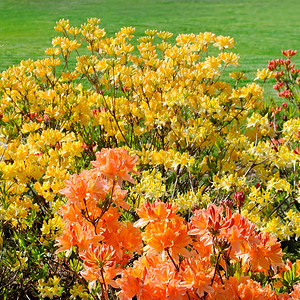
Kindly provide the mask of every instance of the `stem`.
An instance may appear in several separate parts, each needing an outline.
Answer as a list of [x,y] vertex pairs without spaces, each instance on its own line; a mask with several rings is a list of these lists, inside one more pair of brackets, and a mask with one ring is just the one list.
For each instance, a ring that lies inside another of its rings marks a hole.
[[188,297],[189,300],[191,300],[190,296],[188,291],[186,291],[186,293]]
[[276,207],[275,207],[268,217],[269,219],[285,202],[289,199],[290,195],[288,194],[280,204]]
[[297,183],[297,173],[296,162],[295,160],[293,164],[294,170],[294,189],[296,187]]
[[269,158],[267,158],[262,161],[258,163],[252,162],[248,169],[244,175],[246,177],[250,172],[253,168],[267,161]]
[[109,285],[110,294],[112,295],[113,300],[116,300],[116,298],[114,294],[114,292],[111,286]]
[[211,279],[211,284],[210,284],[212,287],[217,271],[218,273],[219,262],[220,254],[221,254],[219,251],[218,255],[215,268],[212,280]]
[[179,267],[175,262],[172,257],[169,251],[169,248],[166,248],[166,251],[174,266],[177,272],[179,272]]
[[108,300],[108,296],[107,289],[105,282],[105,281],[103,273],[103,268],[101,268],[100,272],[103,282],[101,285],[103,285],[104,289],[101,291],[104,292],[104,296],[105,300]]
[[190,169],[191,168],[187,167],[189,178],[190,183],[193,194],[195,194],[193,185],[191,175]]
[[113,184],[111,194],[109,201],[105,201],[104,207],[103,208],[99,217],[99,221],[101,218],[109,208],[112,202],[113,195],[115,186],[116,185],[116,181],[114,180],[113,179]]
[[176,173],[177,174],[176,179],[173,190],[171,198],[171,200],[173,200],[175,193],[176,188],[178,183],[178,180],[180,176],[180,173],[179,173],[181,165],[179,164],[177,168]]

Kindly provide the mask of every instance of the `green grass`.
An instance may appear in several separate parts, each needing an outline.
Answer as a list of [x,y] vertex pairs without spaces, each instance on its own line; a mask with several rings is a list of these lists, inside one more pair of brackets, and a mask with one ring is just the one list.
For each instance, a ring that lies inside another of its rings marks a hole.
[[[136,36],[142,35],[146,28],[170,31],[175,34],[184,33],[211,31],[217,34],[229,35],[235,38],[236,44],[234,51],[241,56],[239,71],[244,71],[251,81],[254,77],[255,70],[264,68],[270,59],[281,57],[281,50],[290,48],[300,50],[299,26],[300,0],[290,0],[284,2],[280,0],[269,0],[265,1],[257,0],[242,1],[232,0],[117,0],[54,0],[50,1],[42,0],[0,0],[0,72],[13,64],[17,64],[23,59],[36,59],[45,57],[44,50],[51,46],[51,39],[58,34],[53,28],[57,20],[61,18],[69,19],[72,25],[79,26],[88,18],[93,17],[102,18],[101,26],[105,28],[108,35],[111,36],[123,26],[136,26]],[[300,55],[298,54],[295,60],[300,65]]]

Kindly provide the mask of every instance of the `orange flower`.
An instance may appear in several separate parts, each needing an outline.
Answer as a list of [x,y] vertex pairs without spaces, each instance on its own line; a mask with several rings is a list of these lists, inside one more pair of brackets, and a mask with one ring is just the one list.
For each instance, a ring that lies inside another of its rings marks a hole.
[[121,273],[121,269],[117,266],[116,261],[116,251],[111,245],[107,245],[103,243],[96,246],[91,244],[87,250],[81,253],[80,252],[80,257],[83,261],[86,270],[80,273],[90,283],[90,287],[95,285],[95,283],[97,280],[105,284],[109,284],[114,287],[118,287],[115,282],[114,278]]
[[91,162],[96,171],[104,175],[109,179],[116,180],[117,176],[117,181],[120,186],[122,185],[122,181],[126,180],[132,183],[135,183],[134,179],[129,175],[129,171],[136,174],[140,174],[132,169],[138,160],[138,156],[130,156],[127,150],[123,148],[117,148],[115,149],[103,149],[99,152],[96,153],[96,161]]
[[[278,300],[295,300],[289,296],[291,295],[289,295],[286,291],[284,294],[280,293],[276,296],[278,297],[274,299]],[[295,298],[298,299],[300,298]]]
[[[191,245],[193,250],[191,252],[191,256],[195,255],[199,255],[201,257],[209,257],[212,253],[213,249],[213,245],[211,244],[206,244],[202,241],[200,240],[199,236],[192,236],[192,241]],[[194,255],[193,251],[197,251],[196,252]]]
[[176,205],[169,203],[164,203],[160,201],[156,201],[152,204],[148,201],[141,205],[140,209],[136,209],[136,211],[140,218],[134,225],[136,227],[143,227],[149,223],[150,222],[159,221],[167,219],[178,218],[176,214],[178,210],[178,205]]
[[[89,289],[95,288],[96,284],[97,281],[103,283],[108,284],[115,288],[119,288],[114,279],[115,278],[121,273],[121,268],[117,267],[115,262],[111,263],[113,264],[105,265],[103,268],[103,278],[100,273],[98,268],[89,267],[85,266],[85,270],[79,273],[83,276],[83,277],[89,284]],[[104,283],[103,281],[104,278]]]
[[116,206],[121,208],[121,207],[127,210],[130,208],[129,204],[124,201],[125,198],[127,194],[127,190],[122,190],[119,185],[115,185],[113,192],[113,195],[112,200]]
[[185,256],[189,256],[189,251],[185,247],[189,245],[192,241],[187,233],[188,229],[186,224],[184,224],[184,219],[178,219],[164,220],[157,222],[152,222],[146,227],[145,232],[142,234],[144,242],[148,245],[144,249],[145,251],[154,252],[152,251],[161,252],[165,250],[169,250],[174,260],[179,254]]
[[283,265],[283,261],[282,259],[283,253],[282,251],[280,242],[278,242],[275,236],[271,235],[268,233],[264,232],[259,234],[259,238],[261,242],[259,246],[262,251],[269,261],[269,264],[275,266],[279,266]]
[[158,265],[154,268],[152,268],[148,271],[146,279],[146,283],[151,287],[152,294],[155,295],[155,299],[178,299],[176,300],[188,299],[187,293],[187,287],[183,283],[181,278],[177,271],[175,270],[174,266],[169,259],[168,262],[164,262]]
[[108,265],[112,263],[115,258],[116,251],[114,250],[112,246],[109,246],[105,244],[100,244],[96,246],[92,244],[91,244],[87,250],[83,251],[80,255],[80,257],[83,261],[85,265],[89,267],[102,269],[105,265]]
[[208,295],[208,299],[215,300],[213,299],[226,300],[245,300],[254,299],[258,300],[271,299],[277,300],[277,296],[275,292],[271,290],[270,284],[263,287],[257,282],[248,277],[242,276],[238,279],[234,277],[230,277],[229,279],[225,280],[224,284],[214,285],[215,292]]
[[293,300],[300,299],[300,283],[297,284],[293,286],[293,290],[290,294],[290,296],[291,296]]
[[83,178],[79,175],[77,174],[73,174],[70,178],[69,180],[65,181],[65,188],[60,190],[59,192],[67,197],[71,203],[75,202],[78,206],[79,208],[80,206],[80,201],[82,201],[86,197],[88,189],[87,185]]
[[117,280],[121,290],[119,295],[120,299],[132,299],[135,295],[137,299],[152,299],[157,300],[164,299],[185,300],[189,299],[186,293],[187,289],[183,284],[183,282],[170,259],[167,255],[163,254],[162,255],[154,254],[155,255],[144,256],[134,263],[133,267],[125,269],[121,274],[121,278]]
[[[144,285],[148,271],[146,270],[149,266],[145,256],[141,256],[138,260],[134,262],[133,267],[128,267],[121,272],[121,278],[117,279],[116,282],[121,289],[119,296],[120,300],[126,300],[131,299],[135,296],[137,296],[137,299],[149,299],[150,300],[151,292],[147,293],[147,287]],[[147,298],[147,294],[149,297]]]
[[142,245],[141,231],[133,226],[131,222],[121,223],[119,221],[118,227],[113,231],[108,230],[103,233],[104,239],[103,241],[107,244],[112,245],[116,250],[116,258],[117,256],[116,262],[121,266],[125,266],[133,255],[133,252],[141,253]]
[[232,218],[230,209],[227,206],[226,213],[226,217],[223,219],[222,215],[223,207],[218,207],[213,204],[209,204],[207,208],[208,209],[204,209],[195,211],[194,215],[191,219],[191,229],[189,232],[190,235],[200,235],[200,240],[204,240],[206,245],[212,243],[212,238],[218,236],[221,231],[225,231],[232,227],[234,223],[234,219]]
[[[128,268],[122,271],[122,278],[116,280],[117,284],[120,286],[121,290],[119,294],[119,299],[122,300],[127,300],[131,299],[135,296],[137,295],[141,296],[143,288],[143,283],[142,279],[133,275],[131,269]],[[138,300],[142,298],[138,297]]]
[[111,234],[118,231],[120,226],[120,222],[118,220],[119,216],[120,218],[120,214],[118,211],[117,207],[113,207],[111,206],[104,214],[100,220],[99,221],[97,227],[97,232],[98,230],[103,232],[102,235],[104,236],[105,240],[108,239],[109,239],[110,234]]
[[230,243],[231,247],[231,257],[234,258],[238,255],[242,254],[247,252],[251,244],[256,244],[260,242],[257,236],[257,232],[255,230],[255,225],[246,218],[237,213],[233,215],[234,222],[233,226],[221,232],[221,235],[227,238]]
[[64,227],[62,235],[56,238],[56,246],[61,246],[56,252],[56,253],[60,252],[65,251],[68,256],[73,246],[77,247],[79,252],[84,251],[90,244],[97,245],[103,238],[101,234],[95,235],[94,226],[93,228],[92,224],[83,219],[84,220],[79,220],[75,223],[71,223],[67,222]]
[[85,266],[85,270],[81,272],[80,273],[84,279],[88,282],[89,289],[91,290],[96,287],[97,280],[101,278],[100,277],[99,270],[94,271],[96,270],[94,268],[86,267]]
[[81,212],[80,211],[75,203],[70,203],[69,201],[65,204],[67,205],[62,206],[59,212],[59,213],[63,218],[66,222],[67,221],[71,223],[76,222],[79,220],[83,221],[82,220],[84,219]]
[[118,237],[117,241],[120,248],[123,248],[131,252],[136,252],[141,253],[142,243],[141,231],[133,226],[131,222],[125,222],[127,223],[123,223],[118,233]]
[[274,236],[270,236],[269,233],[261,233],[257,235],[259,242],[258,244],[252,243],[246,253],[239,256],[245,260],[243,261],[251,266],[252,271],[269,271],[271,266],[279,266],[283,265],[282,257],[283,253],[282,252],[281,245]]
[[70,203],[76,203],[79,209],[85,209],[85,203],[87,203],[88,208],[93,210],[97,205],[100,199],[105,201],[105,195],[107,195],[112,188],[112,183],[107,181],[103,176],[100,176],[94,172],[90,170],[85,170],[79,174],[75,174],[70,177],[70,179],[65,182],[66,187],[59,192],[65,195],[69,199]]
[[184,282],[184,286],[188,288],[190,296],[194,296],[196,300],[196,298],[203,297],[205,293],[210,293],[215,290],[210,286],[211,282],[211,279],[213,275],[213,271],[210,267],[209,259],[203,259],[198,256],[192,258],[183,260],[180,266],[180,275]]

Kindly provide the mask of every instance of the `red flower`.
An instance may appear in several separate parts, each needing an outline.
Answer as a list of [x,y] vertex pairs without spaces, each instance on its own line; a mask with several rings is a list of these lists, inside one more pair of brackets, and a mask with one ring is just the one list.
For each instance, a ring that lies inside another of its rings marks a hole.
[[93,109],[92,111],[93,115],[97,115],[99,113],[99,109]]
[[287,57],[290,58],[295,55],[296,55],[297,51],[298,50],[292,50],[288,49],[290,50],[282,50],[282,54]]
[[36,116],[36,121],[39,123],[41,123],[43,119],[42,116],[38,116],[37,118]]

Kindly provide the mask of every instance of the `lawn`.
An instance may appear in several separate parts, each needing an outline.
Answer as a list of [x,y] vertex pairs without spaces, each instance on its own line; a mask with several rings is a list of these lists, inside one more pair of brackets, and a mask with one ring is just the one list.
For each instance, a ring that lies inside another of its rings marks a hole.
[[[13,64],[17,64],[23,59],[37,59],[45,57],[44,50],[51,45],[51,39],[57,34],[53,29],[55,22],[61,18],[69,19],[73,25],[78,26],[88,18],[93,17],[101,18],[101,25],[106,29],[108,36],[112,35],[123,26],[134,26],[136,30],[136,36],[140,36],[147,28],[170,31],[175,34],[184,33],[211,31],[219,35],[229,35],[235,38],[236,44],[234,51],[240,55],[240,71],[245,72],[248,78],[252,80],[257,69],[265,67],[268,60],[279,57],[282,49],[300,49],[299,26],[300,2],[296,0],[290,0],[283,5],[281,0],[270,0],[266,1],[252,0],[248,1],[226,0],[132,0],[125,1],[121,0],[54,0],[50,1],[28,0],[1,0],[0,5],[1,14],[0,23],[0,72]],[[295,61],[300,62],[299,54]]]

